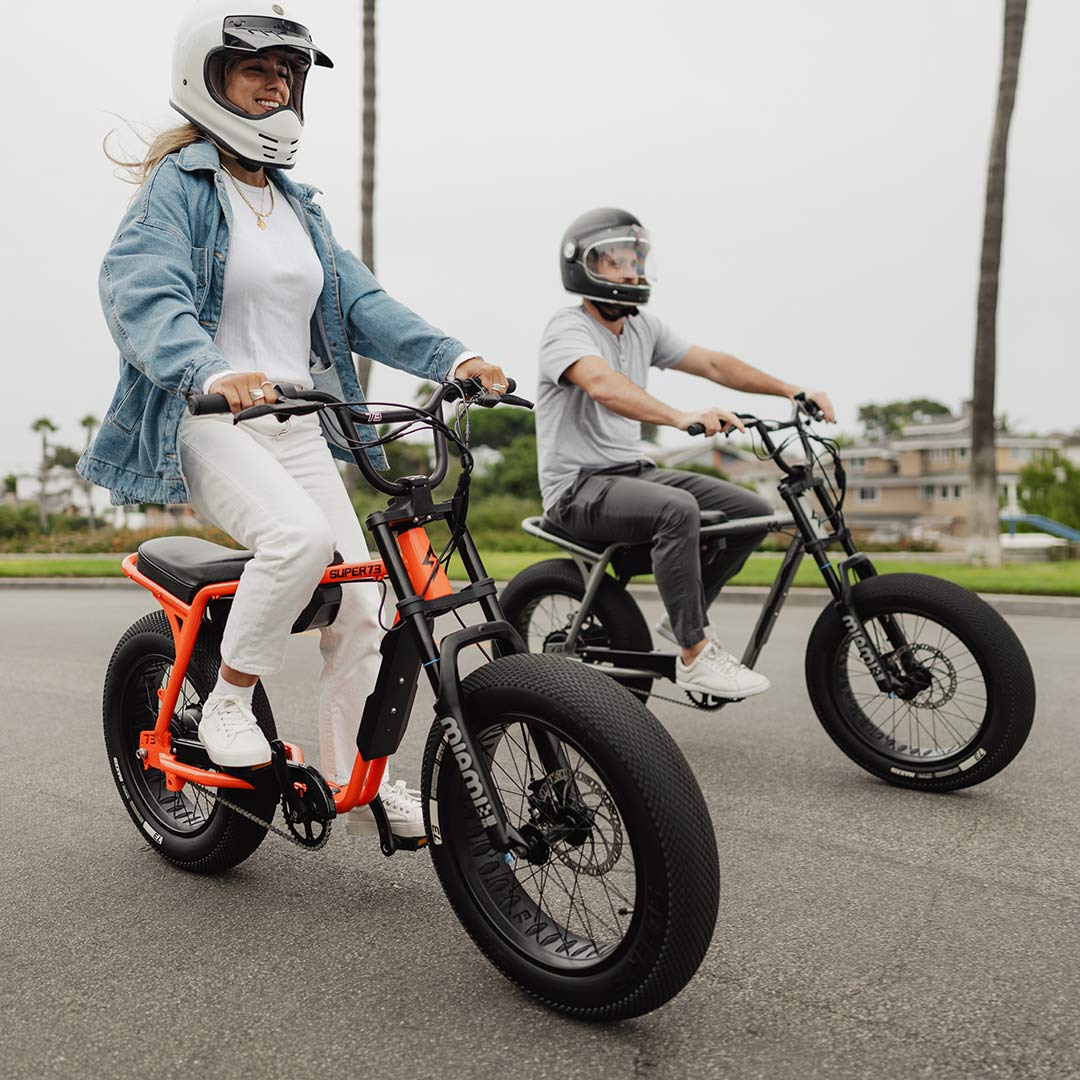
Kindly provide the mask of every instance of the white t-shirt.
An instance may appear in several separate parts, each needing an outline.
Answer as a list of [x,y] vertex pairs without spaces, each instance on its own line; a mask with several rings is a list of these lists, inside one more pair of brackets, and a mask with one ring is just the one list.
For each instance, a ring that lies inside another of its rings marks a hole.
[[[233,218],[223,286],[222,311],[214,341],[233,371],[264,371],[270,381],[312,388],[309,366],[311,344],[310,321],[324,286],[323,268],[310,237],[287,198],[275,187],[273,213],[263,217],[267,228],[259,229],[257,217],[241,198],[238,186],[255,209],[270,209],[270,188],[254,187],[225,176],[225,187],[229,194]],[[218,373],[206,382],[205,392],[211,391],[213,381],[225,373]]]

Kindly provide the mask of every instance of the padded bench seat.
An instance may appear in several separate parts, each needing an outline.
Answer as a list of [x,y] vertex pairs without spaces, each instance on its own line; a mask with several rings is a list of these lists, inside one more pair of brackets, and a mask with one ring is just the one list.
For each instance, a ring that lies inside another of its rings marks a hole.
[[254,556],[251,551],[230,549],[196,537],[171,536],[152,539],[144,542],[138,549],[136,565],[139,572],[184,602],[191,603],[199,590],[208,585],[238,579],[247,564]]

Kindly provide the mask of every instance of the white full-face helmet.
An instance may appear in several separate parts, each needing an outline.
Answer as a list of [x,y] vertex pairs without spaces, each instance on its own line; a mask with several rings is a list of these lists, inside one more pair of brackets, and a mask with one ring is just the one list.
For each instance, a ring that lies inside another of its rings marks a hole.
[[[174,47],[170,105],[248,168],[287,169],[293,167],[303,130],[303,95],[307,73],[312,64],[332,68],[332,61],[313,44],[309,30],[293,16],[300,6],[291,0],[275,3],[258,0],[198,0],[180,26]],[[225,82],[235,65],[260,54],[272,54],[282,63],[282,74],[289,86],[288,103],[255,115],[242,110],[225,98]]]

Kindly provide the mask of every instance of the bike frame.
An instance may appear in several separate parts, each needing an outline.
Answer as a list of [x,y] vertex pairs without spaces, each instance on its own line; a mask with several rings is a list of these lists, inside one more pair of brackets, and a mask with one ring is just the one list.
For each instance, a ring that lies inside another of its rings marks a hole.
[[[776,424],[740,414],[740,418],[758,429],[765,450],[784,473],[777,487],[789,515],[736,519],[700,528],[702,540],[732,538],[764,528],[773,533],[794,525],[798,531],[788,547],[744,651],[741,663],[753,669],[770,636],[805,554],[812,555],[870,673],[881,690],[892,694],[898,687],[897,676],[882,659],[853,602],[851,575],[861,580],[878,573],[869,557],[858,549],[823,476],[815,474],[799,402],[790,423]],[[568,551],[581,571],[585,586],[584,596],[559,651],[579,656],[583,662],[602,665],[604,673],[618,678],[659,677],[675,681],[675,654],[664,652],[640,652],[588,646],[577,650],[577,641],[611,561],[620,549],[636,545],[616,542],[598,551],[543,529],[541,517],[523,520],[522,529]],[[805,463],[788,464],[771,437],[775,431],[795,427],[808,457]],[[880,619],[893,649],[901,650],[908,642],[891,615]],[[813,493],[822,511],[822,529],[817,526],[803,496]],[[834,568],[828,557],[829,548],[839,543],[847,557]],[[618,578],[624,587],[630,576]]]
[[[496,850],[529,852],[529,843],[507,822],[484,755],[475,744],[462,713],[458,659],[463,648],[489,640],[498,656],[527,651],[517,631],[506,621],[490,578],[453,500],[435,504],[431,492],[445,476],[448,461],[445,437],[436,430],[436,464],[431,476],[386,480],[369,463],[355,424],[416,419],[417,412],[441,416],[441,403],[455,383],[438,388],[426,407],[391,413],[363,413],[325,393],[278,386],[278,394],[295,402],[316,403],[306,409],[332,408],[363,474],[372,486],[393,496],[386,510],[369,515],[365,522],[381,558],[368,562],[332,564],[326,568],[318,588],[389,581],[398,599],[393,627],[384,635],[380,649],[383,657],[375,687],[366,700],[357,733],[357,753],[347,786],[332,792],[338,814],[375,800],[388,757],[396,751],[407,727],[420,673],[425,671],[436,697],[436,714],[455,746],[454,758],[488,838]],[[200,589],[189,605],[139,571],[135,554],[123,560],[123,573],[153,594],[167,614],[175,645],[175,659],[166,687],[159,691],[160,706],[154,730],[142,733],[139,753],[145,769],[156,768],[165,773],[167,789],[179,792],[188,781],[210,788],[254,789],[249,779],[228,771],[205,769],[178,760],[172,750],[170,726],[196,640],[211,602],[234,596],[239,580],[213,583]],[[455,593],[434,552],[425,525],[444,519],[460,534],[457,549],[470,583]],[[432,631],[436,616],[473,603],[480,605],[485,621],[448,634],[437,644]],[[288,407],[258,406],[241,413],[237,419],[275,412],[284,420]],[[540,740],[539,752],[554,768],[563,764],[560,755]],[[300,747],[285,743],[290,762],[303,762]],[[199,396],[191,411],[198,412],[198,404],[216,396]]]

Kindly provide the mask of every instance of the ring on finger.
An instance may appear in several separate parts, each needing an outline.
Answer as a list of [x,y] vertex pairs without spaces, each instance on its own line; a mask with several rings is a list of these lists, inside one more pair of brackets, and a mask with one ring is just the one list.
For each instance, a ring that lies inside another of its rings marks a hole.
[[265,392],[259,388],[254,388],[249,391],[252,400],[261,400],[265,398]]

